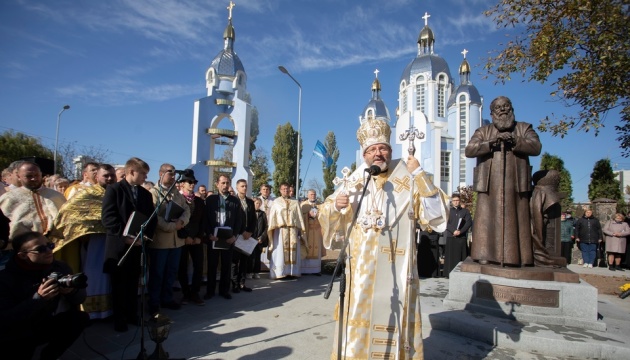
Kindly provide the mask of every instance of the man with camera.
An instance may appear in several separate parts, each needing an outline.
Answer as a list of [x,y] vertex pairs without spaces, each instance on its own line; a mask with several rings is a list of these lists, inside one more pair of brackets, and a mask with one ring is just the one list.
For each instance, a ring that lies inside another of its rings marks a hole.
[[13,359],[31,359],[38,345],[47,344],[41,351],[41,359],[57,359],[70,347],[89,322],[89,316],[79,310],[79,306],[85,299],[86,278],[83,274],[72,275],[69,266],[62,262],[53,259],[53,245],[45,236],[38,232],[27,232],[17,236],[13,240],[14,255],[0,273],[0,348],[9,349]]

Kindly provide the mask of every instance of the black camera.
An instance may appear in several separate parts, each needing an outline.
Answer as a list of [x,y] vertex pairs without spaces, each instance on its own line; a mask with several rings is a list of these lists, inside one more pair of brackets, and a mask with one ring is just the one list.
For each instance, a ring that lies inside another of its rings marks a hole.
[[58,283],[60,287],[69,288],[73,288],[82,289],[87,287],[87,276],[83,273],[71,274],[63,276],[59,273],[53,271],[48,277],[48,279],[53,279]]

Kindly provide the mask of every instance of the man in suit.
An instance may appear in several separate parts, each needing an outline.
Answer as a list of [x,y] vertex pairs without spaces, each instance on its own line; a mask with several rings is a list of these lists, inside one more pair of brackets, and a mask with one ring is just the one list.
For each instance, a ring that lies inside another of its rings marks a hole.
[[[136,211],[148,217],[153,213],[154,207],[151,193],[142,186],[150,169],[147,163],[140,159],[135,157],[128,160],[125,166],[125,175],[124,179],[107,187],[103,201],[102,210],[102,222],[106,229],[106,236],[105,261],[103,270],[111,275],[114,322],[115,330],[121,332],[127,331],[127,323],[137,324],[138,314],[137,308],[138,280],[140,275],[141,255],[141,241],[133,242],[135,237],[123,236],[123,232],[130,215]],[[152,238],[157,222],[154,217],[145,229],[144,236]],[[131,246],[133,246],[124,262],[120,266],[116,265],[120,259]]]
[[[242,209],[242,230],[241,234],[246,241],[252,236],[256,228],[257,220],[255,206],[253,200],[246,196],[247,190],[247,181],[244,179],[239,179],[236,184],[237,196],[240,202]],[[242,291],[247,292],[252,292],[251,288],[245,286],[245,282],[249,258],[250,256],[235,250],[233,254],[232,287],[233,293],[238,293]]]
[[216,183],[218,194],[210,195],[206,200],[206,206],[207,232],[210,243],[208,244],[207,257],[208,266],[207,275],[207,290],[204,299],[210,299],[215,295],[216,282],[215,282],[219,258],[221,259],[221,263],[219,287],[219,294],[226,299],[231,299],[230,288],[231,277],[230,273],[231,269],[233,246],[226,250],[214,249],[212,243],[219,240],[214,234],[216,228],[220,226],[232,228],[232,235],[226,242],[231,245],[236,241],[235,235],[241,234],[242,222],[242,208],[239,200],[234,196],[230,195],[230,178],[225,175],[220,175]]

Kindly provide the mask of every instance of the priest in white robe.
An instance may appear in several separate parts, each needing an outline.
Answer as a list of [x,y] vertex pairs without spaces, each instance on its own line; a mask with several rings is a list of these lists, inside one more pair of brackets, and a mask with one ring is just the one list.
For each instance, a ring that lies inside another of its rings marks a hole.
[[[416,259],[415,227],[417,223],[423,230],[440,232],[445,230],[448,214],[448,197],[439,189],[434,186],[420,167],[417,159],[411,155],[405,160],[391,160],[392,149],[389,143],[391,132],[388,122],[381,119],[368,119],[363,122],[356,134],[363,152],[364,161],[320,207],[319,220],[322,227],[324,246],[329,249],[335,239],[343,239],[350,230],[345,269],[347,288],[342,320],[338,318],[338,308],[335,313],[336,321],[342,321],[342,334],[341,355],[342,359],[423,359],[419,289]],[[351,222],[362,194],[367,175],[365,170],[376,165],[381,172],[370,180],[355,225],[351,230]],[[337,359],[338,346],[336,333],[331,359]]]
[[270,279],[289,279],[301,276],[301,246],[306,246],[306,229],[298,201],[294,199],[289,199],[289,188],[288,184],[281,184],[280,191],[282,196],[274,200],[268,214],[268,236],[270,240],[269,250],[270,254],[270,270],[269,275]]

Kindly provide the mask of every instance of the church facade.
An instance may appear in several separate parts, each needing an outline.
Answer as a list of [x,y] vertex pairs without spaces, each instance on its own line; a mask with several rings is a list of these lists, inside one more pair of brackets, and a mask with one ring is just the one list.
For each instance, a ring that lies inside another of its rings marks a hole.
[[[412,138],[416,157],[426,172],[430,174],[435,184],[448,194],[456,191],[458,186],[472,185],[475,159],[467,159],[464,153],[466,145],[476,129],[485,124],[482,118],[483,98],[470,80],[471,67],[466,58],[467,50],[462,51],[464,58],[459,68],[459,85],[456,85],[456,79],[452,76],[447,62],[434,51],[435,35],[428,25],[429,14],[424,14],[425,26],[421,29],[418,39],[418,54],[403,70],[399,83],[398,103],[395,122],[392,126],[392,137],[390,141],[393,147],[393,158],[407,158]],[[372,86],[372,98],[360,116],[360,122],[371,116],[389,118],[389,112],[380,97],[381,86],[377,76]],[[357,156],[358,163],[362,162],[362,156]]]

